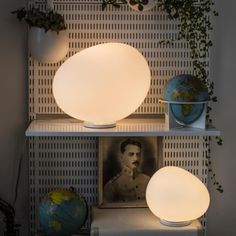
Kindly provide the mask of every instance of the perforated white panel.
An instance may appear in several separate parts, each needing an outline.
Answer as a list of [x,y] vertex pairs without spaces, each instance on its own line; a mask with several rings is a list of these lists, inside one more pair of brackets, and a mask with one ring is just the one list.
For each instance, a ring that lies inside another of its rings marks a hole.
[[[97,205],[98,189],[98,145],[97,138],[89,137],[38,137],[30,139],[30,186],[31,220],[31,231],[33,236],[36,229],[39,229],[38,214],[37,210],[41,199],[50,191],[54,189],[74,187],[77,193],[85,197],[89,206]],[[207,169],[205,163],[205,157],[207,150],[203,137],[195,136],[187,137],[166,137],[159,140],[160,146],[162,149],[162,166],[172,165],[181,167],[198,176],[206,185],[207,181]],[[90,223],[89,218],[85,227],[89,228]],[[206,224],[204,218],[202,223]]]
[[206,171],[205,158],[207,150],[206,144],[203,137],[197,136],[183,136],[179,137],[165,137],[163,144],[163,166],[180,166],[189,171],[200,179],[206,184],[207,182],[206,175]]
[[[84,138],[76,137],[46,137],[48,138],[41,137],[30,139],[30,188],[31,210],[31,231],[33,236],[35,232],[35,229],[39,229],[38,212],[37,212],[41,199],[49,192],[56,189],[73,187],[79,195],[85,198],[89,206],[96,205],[97,201],[98,169],[97,166],[97,139],[92,137],[82,137]],[[89,228],[89,220],[85,227]]]
[[[143,13],[131,11],[126,4],[119,9],[109,8],[103,12],[99,0],[54,0],[54,9],[64,15],[67,23],[70,41],[70,48],[67,58],[84,48],[100,43],[115,41],[127,43],[139,49],[148,61],[152,75],[150,92],[142,105],[137,111],[138,114],[156,114],[163,113],[163,109],[158,105],[158,99],[162,93],[163,87],[168,79],[176,74],[191,73],[192,68],[189,50],[185,42],[177,42],[171,47],[160,45],[159,41],[176,37],[176,24],[169,20],[166,14],[156,9]],[[40,200],[46,193],[55,188],[72,186],[82,195],[86,198],[90,206],[97,204],[97,138],[81,137],[38,137],[30,139],[29,146],[30,182],[31,235],[35,235],[36,231],[39,227],[37,210]],[[186,137],[163,137],[163,166],[170,165],[181,166],[196,175],[205,183],[207,182],[207,171],[205,163],[206,147],[202,137],[194,136]],[[48,115],[63,114],[57,106],[53,97],[51,87],[54,74],[62,62],[54,64],[43,64],[29,58],[29,119],[42,115]],[[29,4],[44,9],[46,1],[42,0],[30,0]],[[85,227],[90,227],[88,221]]]
[[[176,37],[176,24],[169,20],[166,14],[156,9],[143,13],[132,11],[125,5],[119,10],[109,7],[106,11],[101,11],[101,6],[100,1],[54,1],[54,8],[64,15],[67,23],[70,41],[70,49],[67,58],[82,49],[99,43],[115,41],[120,42],[127,43],[137,48],[145,56],[148,61],[151,71],[152,78],[150,91],[142,106],[137,111],[137,113],[155,114],[164,112],[158,104],[157,98],[161,96],[163,87],[167,79],[177,74],[191,72],[191,61],[189,51],[187,48],[187,43],[181,42],[174,43],[173,47],[164,46],[158,43],[162,40]],[[31,116],[38,114],[51,114],[62,113],[57,106],[52,95],[51,86],[54,75],[61,63],[51,64],[46,64],[30,61],[30,83],[33,83],[34,89],[30,89],[30,108]],[[35,5],[41,8],[45,8],[45,1],[36,1]]]
[[[208,154],[207,142],[205,142],[205,138],[201,136],[186,136],[178,137],[171,136],[167,137],[164,137],[162,150],[163,156],[163,166],[178,166],[183,168],[187,170],[196,176],[206,185],[208,180],[207,177],[208,170],[206,164],[206,157]],[[201,219],[202,224],[206,229],[206,216],[204,215]]]

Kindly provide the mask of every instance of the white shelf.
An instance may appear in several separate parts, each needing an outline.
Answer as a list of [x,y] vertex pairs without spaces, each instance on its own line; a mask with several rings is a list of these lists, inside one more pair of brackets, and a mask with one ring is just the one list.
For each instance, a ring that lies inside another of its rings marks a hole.
[[43,120],[33,120],[26,131],[26,136],[30,137],[47,136],[70,136],[74,137],[79,136],[91,136],[95,137],[106,136],[219,136],[221,132],[212,127],[204,130],[195,128],[177,128],[169,130],[165,127],[164,119],[125,119],[118,122],[117,123],[116,127],[112,128],[100,129],[95,129],[87,128],[83,126],[83,122],[73,119],[54,119],[52,120],[47,119]]
[[92,214],[93,218],[91,224],[91,236],[97,236],[95,235],[104,236],[112,236],[116,235],[129,236],[176,236],[203,236],[203,229],[201,223],[197,220],[192,221],[191,224],[184,227],[169,227],[161,224],[160,219],[153,215],[148,208],[112,209],[106,209],[92,208]]

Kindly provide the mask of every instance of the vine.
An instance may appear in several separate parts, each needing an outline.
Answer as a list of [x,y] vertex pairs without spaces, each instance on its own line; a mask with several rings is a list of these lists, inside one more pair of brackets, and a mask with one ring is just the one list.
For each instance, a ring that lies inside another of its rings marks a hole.
[[29,9],[21,8],[10,13],[15,14],[16,14],[17,19],[20,21],[24,20],[29,26],[30,27],[36,27],[43,28],[46,32],[50,30],[53,31],[57,32],[58,35],[60,31],[67,29],[66,28],[66,26],[65,21],[63,16],[52,10],[42,11],[38,8],[34,8]]
[[[213,9],[214,5],[214,0],[155,0],[158,8],[166,12],[169,18],[177,23],[178,30],[176,38],[158,42],[158,43],[173,46],[174,41],[184,40],[188,42],[195,76],[201,80],[207,86],[211,102],[216,102],[217,98],[214,94],[214,83],[209,80],[208,64],[206,59],[209,55],[209,49],[214,45],[209,37],[209,33],[213,28],[210,19],[210,15],[218,16],[218,13]],[[142,11],[149,2],[149,0],[102,0],[102,8],[104,11],[109,4],[118,9],[123,4],[137,5],[139,10]],[[218,191],[222,194],[223,189],[219,182],[216,180],[216,176],[212,168],[210,153],[210,149],[208,146],[207,164],[210,176],[210,178]],[[206,119],[208,124],[212,126],[212,120],[210,117],[210,113],[212,109],[209,105],[207,109]],[[222,139],[217,135],[216,140],[218,145],[222,145]]]

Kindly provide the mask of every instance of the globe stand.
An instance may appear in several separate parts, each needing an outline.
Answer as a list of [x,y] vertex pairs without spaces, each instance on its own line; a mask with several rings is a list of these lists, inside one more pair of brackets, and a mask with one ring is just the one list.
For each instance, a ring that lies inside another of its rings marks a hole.
[[[206,115],[207,105],[208,101],[196,102],[186,102],[168,101],[163,99],[159,99],[159,102],[165,105],[165,125],[167,129],[179,128],[188,127],[194,128],[205,129],[206,127]],[[177,104],[181,105],[185,104],[192,105],[199,105],[203,104],[204,106],[203,110],[199,117],[193,122],[189,124],[185,124],[180,121],[177,120],[174,115],[171,108],[171,104]]]

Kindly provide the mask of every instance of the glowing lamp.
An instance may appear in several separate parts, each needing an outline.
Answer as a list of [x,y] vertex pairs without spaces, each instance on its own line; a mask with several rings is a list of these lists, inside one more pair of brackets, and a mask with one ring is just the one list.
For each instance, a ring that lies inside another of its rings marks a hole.
[[203,183],[195,176],[189,172],[181,168],[177,167],[169,167],[160,168],[152,177],[149,182],[147,186],[146,193],[146,198],[147,204],[153,214],[160,218],[161,223],[165,225],[172,226],[184,226],[190,224],[191,221],[198,218],[204,214],[207,210],[209,206],[210,200],[209,194],[207,189]]
[[82,50],[71,57],[63,63],[56,73],[53,82],[53,93],[57,104],[67,114],[77,119],[85,121],[85,126],[95,128],[103,128],[115,126],[115,122],[126,117],[135,111],[141,104],[146,96],[150,86],[150,70],[146,60],[138,50],[128,45],[120,43],[105,43]]

